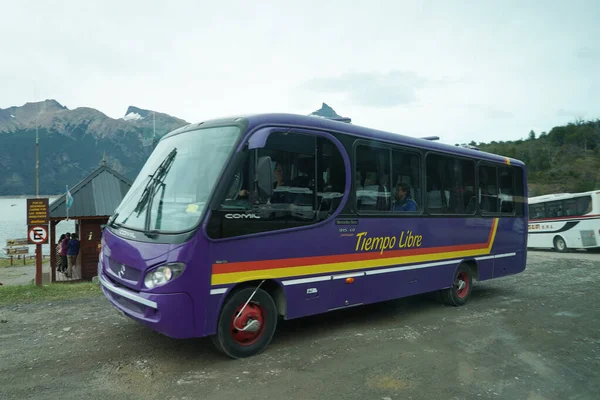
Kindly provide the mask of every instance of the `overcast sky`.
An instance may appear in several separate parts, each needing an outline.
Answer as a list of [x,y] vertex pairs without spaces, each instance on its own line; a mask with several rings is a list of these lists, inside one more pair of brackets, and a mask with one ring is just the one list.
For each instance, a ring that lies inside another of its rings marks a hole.
[[326,102],[341,115],[351,117],[356,124],[414,136],[437,135],[446,143],[518,139],[533,129],[538,133],[579,118],[600,119],[600,1],[510,1],[296,1],[137,1],[39,1],[21,0],[2,3],[0,82],[0,108],[52,98],[71,109],[83,106],[93,107],[116,119],[122,117],[129,105],[160,111],[194,122],[226,115],[273,111],[309,114]]

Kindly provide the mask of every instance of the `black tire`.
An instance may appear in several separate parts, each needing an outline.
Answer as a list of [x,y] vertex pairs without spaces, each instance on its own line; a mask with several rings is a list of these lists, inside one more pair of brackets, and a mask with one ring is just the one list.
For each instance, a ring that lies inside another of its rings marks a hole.
[[566,252],[568,249],[565,240],[560,236],[556,236],[554,239],[553,244],[554,242],[554,249],[559,252]]
[[[461,306],[467,303],[471,293],[472,287],[472,270],[467,264],[461,264],[456,271],[453,280],[453,285],[449,288],[443,290],[439,292],[439,297],[443,303],[453,306]],[[461,288],[460,281],[464,282],[464,286]]]
[[230,357],[236,359],[248,357],[261,353],[271,341],[277,326],[278,315],[275,303],[269,294],[259,288],[236,323],[239,328],[246,326],[247,322],[254,319],[262,322],[258,331],[254,333],[244,333],[233,328],[233,322],[236,316],[253,293],[256,288],[248,287],[235,292],[225,301],[220,314],[217,327],[217,333],[212,338],[213,344],[221,351]]

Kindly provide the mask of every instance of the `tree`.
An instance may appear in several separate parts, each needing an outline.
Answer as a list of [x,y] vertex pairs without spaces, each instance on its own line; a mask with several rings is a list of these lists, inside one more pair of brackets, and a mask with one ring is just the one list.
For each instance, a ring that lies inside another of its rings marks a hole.
[[534,140],[536,137],[536,135],[534,131],[532,129],[529,134],[529,140]]

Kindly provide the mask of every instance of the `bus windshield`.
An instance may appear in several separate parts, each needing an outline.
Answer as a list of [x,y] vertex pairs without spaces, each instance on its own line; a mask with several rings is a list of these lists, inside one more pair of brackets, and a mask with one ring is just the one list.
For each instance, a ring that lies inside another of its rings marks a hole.
[[111,223],[113,225],[146,232],[147,234],[177,232],[189,230],[197,224],[202,215],[207,201],[226,161],[241,132],[239,126],[225,126],[193,130],[170,137],[160,141],[140,172],[126,196],[118,207]]

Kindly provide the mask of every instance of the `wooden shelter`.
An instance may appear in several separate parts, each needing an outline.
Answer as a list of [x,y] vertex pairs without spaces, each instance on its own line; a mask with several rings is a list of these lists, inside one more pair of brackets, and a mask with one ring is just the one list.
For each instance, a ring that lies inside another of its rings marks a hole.
[[[80,250],[76,265],[80,273],[74,279],[90,280],[97,275],[97,268],[102,231],[103,226],[105,225],[132,185],[130,180],[108,167],[104,159],[100,167],[69,190],[73,199],[72,205],[68,211],[68,220],[75,220],[75,231],[78,235],[80,242]],[[51,281],[57,281],[56,273],[57,257],[56,248],[57,242],[56,233],[56,225],[60,222],[67,219],[66,193],[49,204],[50,236]]]

